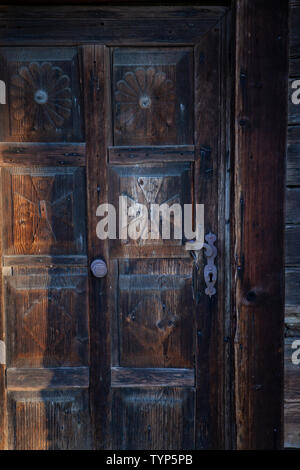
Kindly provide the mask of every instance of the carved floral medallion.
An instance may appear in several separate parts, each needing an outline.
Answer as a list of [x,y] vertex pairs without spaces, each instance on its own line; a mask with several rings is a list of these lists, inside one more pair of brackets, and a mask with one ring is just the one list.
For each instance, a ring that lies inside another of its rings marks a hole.
[[54,66],[50,63],[46,62],[40,64],[36,62],[33,62],[28,65],[20,68],[17,75],[12,77],[10,93],[13,118],[18,121],[25,119],[29,122],[32,130],[61,128],[66,120],[70,118],[72,106],[72,95],[70,85],[70,79],[60,67]]
[[163,71],[157,71],[152,67],[147,69],[140,67],[133,72],[127,72],[122,80],[117,82],[117,89],[115,97],[117,105],[121,108],[118,117],[118,124],[120,129],[125,128],[132,130],[143,126],[147,126],[147,118],[151,117],[151,122],[156,128],[157,132],[160,132],[162,123],[168,126],[174,125],[174,107],[176,96],[174,83],[169,79]]

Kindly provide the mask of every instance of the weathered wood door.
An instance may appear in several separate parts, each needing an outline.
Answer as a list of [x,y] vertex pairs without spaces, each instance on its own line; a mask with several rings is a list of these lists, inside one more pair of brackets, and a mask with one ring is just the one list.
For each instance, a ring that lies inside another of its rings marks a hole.
[[[222,447],[226,441],[226,313],[224,297],[225,283],[225,163],[227,109],[226,104],[226,84],[222,74],[226,55],[225,26],[220,22],[208,32],[198,44],[186,46],[153,45],[108,47],[104,45],[85,45],[78,47],[25,47],[1,48],[0,55],[7,86],[7,104],[1,107],[1,131],[3,242],[3,298],[6,359],[2,361],[6,370],[6,446],[11,449],[101,448],[128,449],[184,449]],[[120,195],[149,208],[151,203],[205,204],[205,232],[216,234],[218,275],[216,294],[211,297],[205,294],[204,267],[208,259],[201,252],[197,269],[190,252],[185,249],[185,240],[100,240],[96,235],[98,205],[108,202],[118,207]],[[90,274],[90,262],[102,257],[108,265],[108,275],[101,280]]]

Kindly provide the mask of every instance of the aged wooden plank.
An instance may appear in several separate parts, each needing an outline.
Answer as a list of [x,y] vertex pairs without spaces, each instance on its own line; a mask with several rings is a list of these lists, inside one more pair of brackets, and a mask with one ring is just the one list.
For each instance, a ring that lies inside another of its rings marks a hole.
[[284,437],[284,448],[295,448],[299,449],[300,447],[300,402],[296,403],[286,403],[284,409],[285,424]]
[[[11,18],[26,19],[42,19],[44,18],[65,19],[66,16],[73,19],[82,19],[95,18],[104,20],[111,19],[117,20],[123,18],[141,18],[145,19],[154,18],[170,18],[187,20],[192,20],[195,18],[218,18],[226,12],[226,1],[220,2],[219,7],[215,1],[213,5],[205,5],[181,6],[169,5],[151,6],[138,5],[130,6],[122,6],[118,4],[111,6],[110,5],[100,6],[101,2],[87,2],[89,1],[82,2],[74,0],[72,2],[72,9],[65,5],[55,5],[55,7],[39,5],[28,7],[20,5],[14,5],[14,7],[7,5],[0,6],[0,12],[2,20]],[[53,1],[52,4],[60,3],[57,1]],[[83,3],[79,6],[75,3]],[[66,5],[69,2],[63,1]],[[34,3],[42,3],[37,1]],[[228,6],[231,3],[227,2]]]
[[189,251],[185,250],[183,245],[175,246],[177,245],[169,246],[136,246],[132,247],[124,245],[126,246],[112,246],[110,254],[112,258],[124,259],[131,258],[147,258],[151,257],[160,258],[186,258],[190,259],[190,255]]
[[286,265],[291,266],[296,266],[300,265],[300,225],[287,225],[285,233],[286,249]]
[[[0,399],[1,403],[0,410],[0,450],[3,450],[7,449],[8,438],[7,417],[7,402],[6,379],[5,374],[6,368],[6,364],[0,364]],[[3,272],[2,263],[0,263],[0,273],[1,277],[0,282],[0,302],[1,306],[0,317],[0,339],[3,343],[2,344],[2,348],[4,348],[6,354],[6,332],[4,302],[3,276]],[[3,170],[1,167],[0,172],[0,194],[4,193],[3,192]],[[0,195],[0,211],[3,215],[3,201]],[[2,258],[2,236],[0,236],[0,255]],[[3,217],[1,217],[1,234],[3,229]]]
[[300,58],[298,57],[294,57],[296,58],[291,57],[289,61],[289,77],[294,79],[299,79],[300,75]]
[[190,161],[194,161],[195,157],[194,152],[194,146],[167,146],[161,147],[157,146],[153,147],[111,147],[108,149],[109,157],[109,161],[112,163],[120,164],[165,162]]
[[299,287],[300,283],[300,268],[287,268],[285,272],[285,278],[286,276],[285,285],[285,310],[287,315],[293,314],[300,313],[300,291]]
[[[285,402],[300,402],[300,380],[299,365],[293,364],[292,359],[292,355],[296,350],[300,348],[300,337],[293,338],[285,338],[284,361],[285,380],[284,385],[284,396]],[[293,343],[295,346],[295,341],[299,342],[298,348],[293,348]]]
[[300,185],[300,128],[297,126],[288,126],[288,137],[287,160],[287,167],[286,184],[291,186],[295,186]]
[[234,248],[234,307],[236,314],[235,355],[235,380],[237,449],[273,449],[282,446],[283,431],[282,426],[283,372],[280,366],[282,362],[283,339],[284,262],[283,257],[285,160],[287,113],[287,56],[288,2],[277,1],[237,0],[236,63],[235,150],[234,201],[235,225],[233,232]]
[[24,368],[20,369],[16,368],[7,368],[7,388],[11,391],[26,390],[26,389],[34,391],[38,390],[53,389],[57,390],[61,389],[65,389],[88,388],[89,384],[89,367],[61,367],[59,368],[36,368],[32,369],[28,368]]
[[221,75],[222,82],[221,89],[226,91],[221,93],[221,116],[227,116],[222,121],[221,143],[220,152],[224,157],[220,159],[219,174],[220,184],[218,193],[219,215],[219,232],[218,236],[221,241],[225,255],[220,257],[218,261],[219,283],[222,287],[219,295],[218,308],[220,311],[224,309],[223,318],[219,320],[224,325],[222,330],[224,342],[224,396],[223,400],[224,406],[224,449],[231,449],[235,447],[234,391],[233,384],[234,369],[233,342],[233,334],[234,324],[231,309],[231,292],[232,288],[231,267],[232,242],[231,241],[231,227],[229,221],[231,217],[231,209],[230,204],[232,184],[232,172],[231,168],[233,141],[232,124],[233,95],[232,88],[234,81],[234,73],[232,57],[233,52],[234,16],[228,13],[222,23],[221,54],[223,65]]
[[[218,225],[218,216],[224,225],[222,209],[219,205],[218,194],[223,187],[219,180],[222,174],[220,170],[221,164],[221,158],[226,152],[221,151],[221,134],[219,130],[221,123],[221,110],[219,106],[221,99],[219,94],[221,75],[221,33],[220,28],[213,28],[195,48],[195,134],[196,154],[194,184],[194,202],[205,204],[205,233],[211,232],[217,235],[218,263],[222,266],[223,234]],[[202,275],[198,275],[195,294],[196,344],[196,406],[195,427],[196,449],[224,448],[225,443],[225,405],[223,401],[224,395],[224,369],[216,364],[222,364],[224,359],[224,312],[222,276],[221,272],[216,286],[217,294],[211,298],[204,294],[205,288],[205,283]],[[206,265],[204,254],[200,253],[200,265]]]
[[[214,17],[210,18],[196,18],[188,22],[184,19],[177,20],[166,18],[150,18],[146,20],[142,18],[130,18],[116,20],[104,20],[100,18],[88,18],[84,20],[76,18],[66,22],[65,18],[43,18],[34,20],[28,19],[5,19],[1,24],[0,41],[3,46],[7,45],[36,44],[38,39],[38,44],[61,45],[74,45],[83,44],[87,42],[102,43],[109,45],[119,45],[123,44],[132,45],[143,44],[151,42],[151,45],[163,43],[184,44],[194,44],[215,25],[218,19]],[[80,37],[77,35],[80,30]]]
[[194,369],[154,368],[136,368],[114,367],[112,369],[112,387],[120,388],[125,387],[141,387],[145,386],[158,387],[193,387],[195,382],[194,377]]
[[3,166],[24,165],[47,166],[51,165],[56,166],[85,166],[85,143],[24,143],[18,143],[0,143],[0,164]]
[[287,188],[286,193],[286,223],[291,224],[300,224],[300,188]]
[[294,57],[296,57],[300,55],[299,50],[300,52],[300,5],[298,4],[297,4],[292,7],[290,15],[290,55]]
[[285,318],[285,337],[293,337],[300,336],[300,317],[298,314],[294,313],[295,314],[286,315]]
[[110,321],[112,308],[109,297],[110,286],[114,285],[111,277],[114,273],[109,261],[108,241],[98,239],[96,232],[96,225],[98,221],[95,216],[98,205],[107,201],[108,188],[107,165],[107,146],[111,145],[110,104],[109,56],[107,48],[103,46],[95,46],[91,45],[82,47],[83,84],[86,138],[87,170],[88,205],[88,252],[89,262],[98,257],[105,258],[108,268],[108,275],[102,279],[90,277],[89,284],[91,346],[90,350],[91,362],[90,392],[92,417],[94,430],[94,448],[111,449],[111,348]]
[[30,256],[22,255],[13,255],[9,256],[3,256],[3,266],[22,266],[26,265],[29,266],[38,265],[43,266],[62,265],[74,265],[87,266],[87,256],[83,255],[68,255],[64,256],[46,255],[45,256],[39,255],[28,255]]

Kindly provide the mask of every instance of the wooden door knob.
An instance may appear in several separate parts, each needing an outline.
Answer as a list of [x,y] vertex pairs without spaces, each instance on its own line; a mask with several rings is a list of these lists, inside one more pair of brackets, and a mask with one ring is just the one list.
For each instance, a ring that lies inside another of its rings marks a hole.
[[91,269],[92,273],[95,277],[100,278],[105,277],[107,273],[107,266],[104,260],[99,259],[95,259],[91,264]]

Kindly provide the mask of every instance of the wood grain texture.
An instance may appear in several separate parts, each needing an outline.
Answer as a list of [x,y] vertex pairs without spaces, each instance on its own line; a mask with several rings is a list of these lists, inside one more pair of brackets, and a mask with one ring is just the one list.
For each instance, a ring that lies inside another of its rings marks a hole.
[[[226,11],[226,5],[230,4],[230,1],[210,2],[208,0],[205,6],[198,5],[186,6],[179,5],[179,6],[172,5],[172,2],[165,1],[159,8],[155,5],[138,5],[134,2],[123,1],[128,5],[120,5],[121,2],[112,0],[109,6],[106,0],[102,2],[98,0],[90,1],[71,1],[64,0],[63,4],[57,5],[57,3],[63,3],[54,0],[55,8],[51,8],[50,5],[44,5],[42,0],[30,1],[38,4],[29,8],[21,4],[21,5],[11,7],[9,4],[0,6],[1,18],[8,19],[12,17],[22,19],[43,19],[41,18],[65,19],[66,15],[70,18],[76,19],[88,18],[109,19],[134,18],[140,18],[144,19],[155,18],[166,18],[188,20],[199,18],[203,19],[208,18],[215,18],[217,21]],[[72,8],[66,5],[72,3]],[[105,2],[105,6],[100,4]],[[136,4],[130,6],[130,3]]]
[[52,390],[67,389],[88,388],[89,384],[89,367],[71,367],[65,368],[61,367],[59,368],[33,368],[35,369],[25,368],[20,369],[14,368],[7,368],[7,387],[9,391],[28,390]]
[[293,403],[286,403],[285,408],[285,423],[284,438],[284,442],[285,448],[290,448],[299,449],[300,445],[300,435],[299,431],[300,415],[300,402]]
[[300,266],[300,225],[287,225],[285,231],[285,238],[286,250],[285,252],[286,256],[285,260],[287,266]]
[[287,188],[286,193],[286,223],[291,224],[300,224],[300,188]]
[[300,4],[294,4],[296,5],[292,5],[290,17],[291,17],[290,26],[290,55],[293,57],[298,57],[299,55],[300,41]]
[[300,278],[300,268],[291,268],[287,267],[285,271],[286,280],[285,282],[286,286],[285,299],[286,307],[285,305],[286,314],[293,314],[300,313],[300,292],[299,288]]
[[[0,450],[4,450],[7,449],[8,443],[8,434],[7,411],[7,400],[6,377],[6,365],[1,363],[0,368],[0,400],[2,405],[0,407]],[[5,317],[4,300],[3,277],[3,270],[2,263],[0,263],[0,273],[1,277],[0,282],[0,304],[1,308],[0,313],[0,339],[5,345],[6,337],[6,330]],[[3,189],[3,170],[4,169],[0,168],[0,211],[3,215],[3,201],[1,196]],[[2,237],[0,237],[0,255],[2,259],[2,252],[3,246],[2,241]],[[3,216],[0,220],[1,233],[3,229]],[[6,345],[5,347],[5,354],[6,352]]]
[[234,201],[235,225],[233,236],[234,244],[234,291],[236,318],[235,353],[235,376],[237,449],[279,449],[283,441],[282,405],[283,401],[283,321],[284,279],[283,272],[284,188],[286,135],[287,79],[287,52],[288,2],[238,0],[237,5],[236,58],[235,151]]
[[165,146],[161,147],[157,146],[153,147],[119,147],[117,146],[109,148],[109,163],[124,164],[149,163],[166,162],[189,161],[194,161],[195,157],[194,152],[194,145],[187,146]]
[[109,88],[110,84],[109,69],[109,52],[105,46],[82,46],[83,87],[84,93],[84,105],[86,136],[88,207],[88,252],[89,262],[98,257],[104,258],[108,267],[108,275],[101,280],[90,276],[89,283],[89,302],[91,346],[90,350],[91,364],[90,388],[91,410],[94,430],[93,441],[94,448],[111,449],[111,444],[111,333],[110,324],[112,307],[110,303],[109,291],[113,297],[110,287],[113,283],[114,270],[109,258],[108,243],[99,239],[96,234],[97,219],[95,216],[98,205],[108,201],[107,147],[111,145]]
[[[298,57],[295,58],[291,57],[290,56],[289,63],[289,77],[294,79],[298,79],[300,75],[300,58]],[[293,10],[291,9],[290,17],[291,16],[293,15]]]
[[87,365],[89,344],[88,337],[87,286],[87,272],[86,268],[63,267],[46,269],[42,267],[14,267],[11,274],[4,277],[5,289],[5,303],[7,342],[7,367],[39,367],[76,366]]
[[[195,328],[193,311],[191,307],[192,281],[192,268],[190,260],[186,262],[177,260],[148,260],[127,262],[120,264],[119,285],[119,313],[120,355],[120,365],[124,367],[151,367],[192,368],[194,363],[194,344]],[[123,273],[124,269],[128,273]]]
[[39,266],[49,266],[49,267],[57,265],[63,266],[68,265],[87,266],[87,255],[62,255],[60,256],[52,255],[4,255],[3,257],[3,266],[20,266],[24,265]]
[[10,430],[9,450],[63,450],[80,449],[85,450],[90,448],[91,444],[91,440],[89,416],[86,411],[88,407],[88,395],[86,390],[60,391],[50,391],[37,392],[35,391],[23,392],[10,392],[8,405],[9,411],[9,432]]
[[[177,450],[194,449],[194,425],[193,412],[194,390],[170,388],[162,389],[133,389],[125,389],[115,390],[113,396],[113,418],[114,428],[113,449],[140,450],[165,450],[170,449]],[[139,430],[138,434],[135,430]]]
[[[205,284],[202,274],[198,274],[196,304],[195,308],[196,326],[196,391],[195,444],[197,449],[221,449],[225,447],[225,439],[230,440],[230,428],[225,432],[225,416],[228,403],[225,398],[225,368],[217,366],[224,363],[225,351],[225,323],[223,263],[224,245],[224,214],[223,209],[225,202],[223,162],[227,149],[223,147],[222,140],[224,136],[225,108],[221,107],[222,99],[220,95],[221,77],[224,64],[222,54],[222,45],[224,22],[210,31],[195,48],[195,137],[196,155],[194,179],[194,202],[205,204],[205,233],[211,232],[217,235],[216,245],[218,250],[217,262],[218,270],[217,294],[211,298],[204,294]],[[202,251],[200,257],[200,266],[204,266],[207,262]],[[226,39],[224,45],[228,54]]]
[[18,166],[22,165],[26,166],[30,165],[39,166],[47,166],[56,165],[60,167],[67,166],[85,166],[85,144],[83,143],[30,143],[24,142],[20,143],[16,142],[14,143],[0,143],[0,162],[2,166]]
[[290,76],[289,85],[289,118],[288,137],[287,170],[286,184],[288,185],[286,192],[286,243],[286,268],[285,327],[285,396],[284,419],[285,428],[284,439],[284,447],[289,448],[300,448],[300,423],[299,366],[292,364],[291,357],[294,350],[291,347],[294,340],[300,339],[300,293],[299,289],[300,275],[299,263],[300,235],[299,225],[300,219],[300,201],[299,197],[300,175],[300,134],[298,125],[300,121],[299,106],[291,104],[291,85],[294,80],[299,80],[300,74],[300,50],[299,46],[300,6],[299,1],[292,1],[290,13],[290,49],[289,72]]
[[[98,6],[91,7],[79,6],[66,13],[68,7],[58,6],[51,7],[12,8],[8,6],[1,8],[2,25],[0,38],[3,45],[10,44],[20,44],[25,40],[27,44],[34,43],[38,36],[39,44],[82,44],[88,42],[101,42],[107,44],[119,44],[124,43],[134,45],[141,43],[184,44],[194,44],[212,27],[216,24],[226,11],[224,6],[203,7],[193,6],[186,8],[182,6],[142,6],[138,5],[121,7],[116,5],[112,7],[106,5],[105,9]],[[66,23],[66,14],[68,18]]]
[[295,340],[300,341],[300,336],[292,338],[286,338],[285,341],[284,360],[285,376],[285,380],[284,397],[285,403],[291,403],[300,402],[300,382],[299,365],[293,364],[292,359],[292,355],[296,350],[295,348],[291,348]]
[[118,388],[149,387],[194,387],[194,369],[182,369],[166,368],[162,369],[158,368],[144,368],[112,367],[112,387]]
[[300,186],[300,135],[298,126],[288,126],[288,137],[287,160],[287,167],[286,184],[289,186]]
[[83,170],[76,168],[55,168],[51,167],[39,168],[29,168],[11,167],[3,171],[4,190],[3,195],[3,207],[7,215],[3,229],[3,246],[5,255],[35,255],[84,254],[86,250],[85,219],[85,183]]

